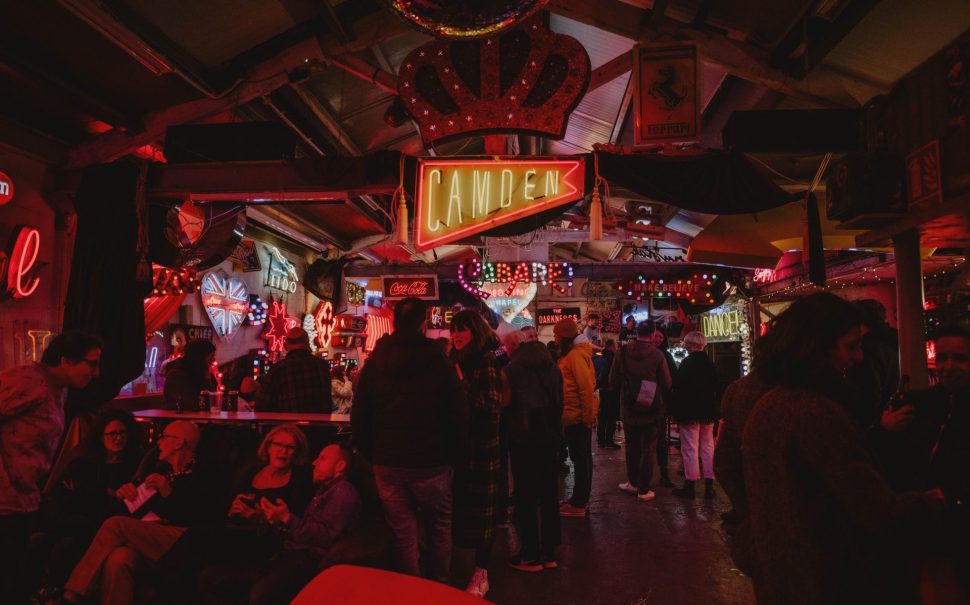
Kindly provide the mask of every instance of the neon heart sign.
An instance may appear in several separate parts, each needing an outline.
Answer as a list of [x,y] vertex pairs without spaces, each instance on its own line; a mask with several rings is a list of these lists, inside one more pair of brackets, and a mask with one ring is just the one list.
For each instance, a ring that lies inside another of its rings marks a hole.
[[249,309],[249,293],[245,284],[238,279],[229,278],[222,269],[206,273],[202,279],[200,291],[202,303],[216,332],[224,338],[230,339],[247,316]]

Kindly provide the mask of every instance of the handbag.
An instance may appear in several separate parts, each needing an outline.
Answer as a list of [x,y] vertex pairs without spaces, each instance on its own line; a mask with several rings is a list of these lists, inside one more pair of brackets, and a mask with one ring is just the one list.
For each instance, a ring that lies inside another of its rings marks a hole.
[[[625,398],[627,405],[634,405],[645,408],[652,407],[656,399],[658,386],[655,381],[644,379],[627,379],[625,382]],[[624,373],[626,371],[626,349],[625,346],[621,353]]]

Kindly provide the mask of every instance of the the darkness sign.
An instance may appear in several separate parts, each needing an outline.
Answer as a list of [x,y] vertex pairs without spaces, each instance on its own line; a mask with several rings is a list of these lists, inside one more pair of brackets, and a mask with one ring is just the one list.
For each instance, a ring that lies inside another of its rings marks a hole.
[[546,309],[539,309],[537,315],[537,325],[554,325],[563,319],[570,318],[577,322],[580,322],[581,310],[577,307],[555,307]]
[[438,294],[437,275],[420,275],[416,276],[383,276],[384,299],[397,300],[412,297],[424,300],[438,300]]

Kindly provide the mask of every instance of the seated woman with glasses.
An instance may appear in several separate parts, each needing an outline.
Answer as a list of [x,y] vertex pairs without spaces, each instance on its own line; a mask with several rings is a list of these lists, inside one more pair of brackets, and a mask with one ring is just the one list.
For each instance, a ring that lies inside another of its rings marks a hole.
[[[228,528],[235,538],[227,541],[233,550],[241,546],[261,549],[278,547],[274,533],[266,531],[266,522],[260,506],[263,497],[272,503],[281,498],[290,509],[300,514],[306,507],[313,494],[311,476],[306,467],[308,459],[308,444],[304,433],[294,424],[284,424],[275,427],[267,433],[258,449],[260,464],[244,473],[233,492],[234,496],[228,512]],[[240,539],[247,544],[239,544]]]
[[[44,530],[33,537],[30,555],[38,557],[35,569],[43,569],[44,585],[62,585],[103,521],[113,515],[128,514],[117,489],[131,480],[137,468],[144,445],[134,419],[130,413],[114,409],[105,412],[96,419],[86,441],[78,447],[77,457],[72,460],[44,498],[42,508]],[[46,558],[46,565],[40,560]]]

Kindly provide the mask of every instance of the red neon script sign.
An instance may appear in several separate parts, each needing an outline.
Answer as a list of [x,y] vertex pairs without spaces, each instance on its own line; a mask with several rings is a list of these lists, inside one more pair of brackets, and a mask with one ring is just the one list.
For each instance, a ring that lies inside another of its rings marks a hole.
[[14,185],[12,179],[4,173],[0,171],[0,206],[7,204],[12,200],[14,193]]
[[33,294],[39,285],[40,278],[30,276],[38,257],[40,248],[40,235],[38,230],[32,227],[21,225],[16,227],[11,238],[12,244],[9,249],[8,259],[0,259],[0,279],[6,274],[4,281],[6,294],[16,298],[24,298]]

